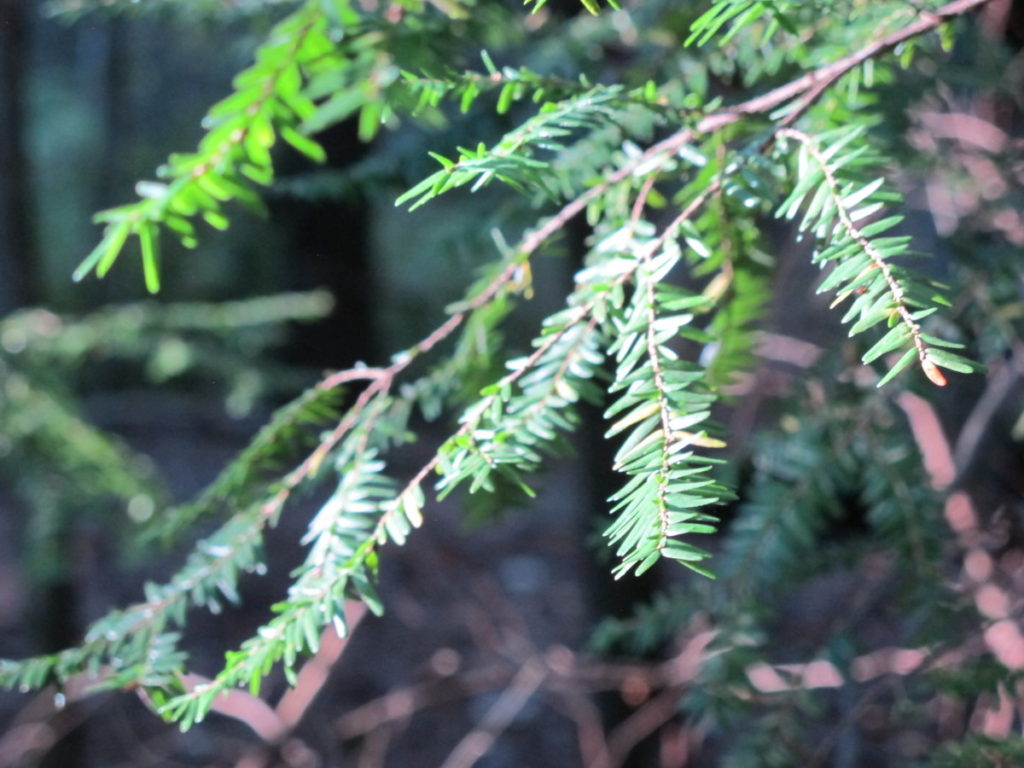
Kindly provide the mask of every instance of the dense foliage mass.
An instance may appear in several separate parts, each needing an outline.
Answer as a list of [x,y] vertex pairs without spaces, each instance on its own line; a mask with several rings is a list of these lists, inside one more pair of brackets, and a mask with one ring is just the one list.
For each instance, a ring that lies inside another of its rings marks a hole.
[[[434,165],[396,198],[407,209],[504,185],[490,254],[480,258],[479,277],[422,338],[388,359],[333,372],[281,409],[208,489],[191,503],[148,515],[145,537],[170,541],[213,519],[218,526],[163,584],[146,584],[142,601],[99,619],[76,648],[0,665],[0,684],[29,690],[93,674],[103,688],[140,689],[159,714],[188,728],[216,707],[219,693],[245,686],[253,696],[278,664],[292,683],[304,655],[318,651],[324,631],[347,634],[346,605],[355,600],[383,612],[375,587],[379,561],[414,538],[436,496],[517,489],[532,495],[531,477],[567,444],[585,402],[602,409],[618,482],[605,535],[617,577],[633,578],[667,558],[703,576],[698,584],[600,628],[599,646],[651,649],[700,618],[714,627],[714,643],[681,706],[694,719],[717,724],[745,715],[756,725],[729,752],[739,766],[753,749],[764,765],[791,765],[815,709],[813,675],[774,667],[765,637],[763,600],[838,559],[854,567],[867,552],[884,552],[880,582],[913,617],[900,641],[924,650],[915,668],[929,691],[952,683],[934,660],[978,631],[973,589],[952,589],[947,578],[954,534],[942,519],[944,481],[924,472],[907,418],[922,401],[906,389],[942,387],[1013,345],[1016,317],[1005,316],[1002,336],[965,306],[966,281],[1014,272],[994,253],[988,266],[946,254],[936,268],[918,261],[900,190],[913,163],[900,135],[908,98],[956,101],[956,77],[969,63],[975,31],[967,21],[987,0],[910,3],[899,0],[644,2],[566,8],[536,0],[526,10],[492,0],[311,1],[248,4],[281,17],[225,98],[209,109],[198,149],[170,156],[153,181],[138,182],[138,200],[97,214],[103,233],[74,278],[101,277],[137,255],[147,288],[155,294],[205,233],[266,207],[260,191],[275,185],[275,165],[287,151],[325,163],[320,132],[348,120],[373,147],[346,184],[380,183],[381,158],[429,153]],[[2,321],[0,335],[21,334],[26,341],[7,362],[24,386],[0,404],[10,440],[22,439],[16,425],[45,400],[47,435],[84,428],[46,393],[44,369],[118,334],[147,350],[146,334],[200,334],[322,312],[318,296],[283,298],[281,306],[181,308],[156,314],[95,317],[77,326],[75,340],[44,330],[57,317],[28,313]],[[181,636],[191,610],[237,600],[240,579],[265,567],[262,541],[295,495],[324,483],[334,488],[308,524],[305,560],[266,625],[227,656],[219,674],[199,684],[187,683]],[[777,403],[778,425],[729,453],[728,407],[756,394],[757,345],[780,319],[809,317],[784,294],[777,252],[794,239],[823,274],[819,287],[854,341],[816,352],[790,395]],[[499,330],[518,306],[532,299],[536,260],[562,249],[584,254],[562,307],[542,321],[528,350],[504,351]],[[389,457],[422,423],[453,417],[458,420],[419,471],[403,477],[389,470]],[[991,653],[953,682],[973,692],[1008,689],[1018,668],[992,644]],[[811,655],[863,684],[862,649],[837,627]],[[81,459],[81,472],[131,463],[126,449],[97,434]],[[863,509],[865,532],[845,550],[830,538],[852,502]],[[139,494],[137,474],[102,472],[96,493],[131,499]],[[972,749],[1016,749],[994,740],[959,746],[935,764],[970,765]],[[56,3],[64,14],[90,12],[92,3]],[[748,478],[737,472],[746,450],[753,457]],[[118,12],[132,5],[109,0],[96,5]]]

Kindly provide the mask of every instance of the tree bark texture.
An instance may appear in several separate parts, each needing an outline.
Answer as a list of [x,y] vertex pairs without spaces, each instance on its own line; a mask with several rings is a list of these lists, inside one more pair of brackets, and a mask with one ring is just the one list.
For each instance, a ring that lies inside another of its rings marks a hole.
[[25,111],[25,81],[28,27],[28,15],[33,6],[25,0],[0,0],[0,311],[30,304],[38,298],[35,245],[32,217],[30,171],[24,143]]

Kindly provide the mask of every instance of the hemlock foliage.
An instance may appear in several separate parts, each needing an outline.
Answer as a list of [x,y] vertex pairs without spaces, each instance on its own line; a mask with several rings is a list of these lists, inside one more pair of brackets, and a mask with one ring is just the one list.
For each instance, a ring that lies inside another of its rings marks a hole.
[[[957,31],[985,0],[763,2],[718,0],[702,4],[582,2],[583,12],[533,1],[526,10],[490,0],[397,0],[390,3],[311,0],[242,4],[283,16],[223,100],[209,109],[197,150],[171,155],[152,180],[138,182],[138,200],[97,214],[103,233],[73,277],[104,277],[121,260],[139,257],[150,292],[186,258],[166,243],[195,247],[205,231],[266,210],[260,192],[275,184],[275,161],[287,151],[324,163],[318,132],[352,119],[365,143],[416,125],[434,168],[396,197],[409,210],[490,187],[508,187],[508,227],[497,233],[479,278],[422,339],[385,362],[332,373],[280,410],[206,492],[189,504],[154,514],[145,534],[152,540],[185,536],[200,518],[219,522],[163,584],[147,584],[141,601],[98,620],[81,645],[52,655],[0,663],[0,684],[25,689],[57,685],[88,671],[110,688],[143,688],[161,715],[187,728],[207,715],[217,694],[240,685],[258,693],[262,679],[279,663],[292,681],[300,657],[316,651],[325,627],[346,634],[345,601],[383,610],[374,586],[379,560],[414,538],[435,496],[516,486],[531,494],[531,478],[577,427],[581,402],[602,407],[618,480],[605,533],[616,577],[632,577],[667,559],[715,580],[601,629],[599,642],[656,644],[694,613],[717,615],[721,655],[703,669],[684,707],[701,716],[726,719],[738,702],[730,654],[757,659],[759,596],[829,556],[827,532],[849,497],[867,509],[867,526],[901,558],[894,578],[921,616],[923,644],[949,641],[926,631],[938,622],[943,522],[890,389],[947,384],[948,372],[974,372],[945,289],[920,268],[882,128],[886,108],[874,89],[898,89],[920,59],[941,67]],[[711,417],[735,401],[736,384],[755,367],[756,330],[769,325],[779,232],[787,226],[823,271],[820,287],[857,346],[860,361],[843,372],[809,374],[807,398],[823,388],[825,406],[755,444],[752,477],[736,502],[735,475],[725,463],[729,433]],[[178,646],[190,610],[237,600],[239,579],[263,567],[262,542],[294,494],[325,482],[335,488],[309,522],[306,559],[271,619],[204,685],[184,687],[187,658]],[[543,321],[528,353],[505,361],[505,374],[469,394],[460,386],[490,371],[502,322],[533,294],[532,263],[567,239],[577,217],[586,221],[585,256],[562,308]],[[451,434],[417,473],[403,478],[388,469],[389,452],[412,439],[416,423],[455,415]],[[42,338],[25,346],[54,360],[94,343],[108,317],[79,325],[79,342]],[[478,115],[503,128],[453,147],[445,128],[466,136]],[[166,309],[151,331],[173,333],[192,314]],[[138,495],[133,475],[103,477],[116,497]],[[91,2],[59,2],[55,12],[88,13]],[[0,332],[33,327],[30,315],[8,319]],[[718,510],[735,502],[737,518],[722,531]],[[373,183],[372,153],[352,177]],[[54,431],[68,429],[59,405],[49,405]],[[98,435],[93,453],[125,451]],[[133,3],[103,1],[104,11],[133,11]],[[724,532],[716,558],[702,539]],[[842,666],[853,652],[835,646],[830,658]],[[52,398],[26,384],[22,398]],[[616,45],[623,62],[601,59]],[[31,407],[8,397],[2,409]]]

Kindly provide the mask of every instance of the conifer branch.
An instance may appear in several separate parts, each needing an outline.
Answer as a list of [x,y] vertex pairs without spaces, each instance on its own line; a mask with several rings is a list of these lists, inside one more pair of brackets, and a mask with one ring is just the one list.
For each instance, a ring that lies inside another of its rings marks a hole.
[[804,132],[785,127],[775,134],[783,138],[792,138],[801,143],[816,161],[825,179],[839,218],[847,234],[872,261],[866,269],[878,269],[883,276],[895,309],[908,331],[922,368],[930,380],[938,386],[946,386],[946,380],[935,364],[928,358],[928,350],[922,337],[922,329],[908,307],[904,289],[895,276],[889,263],[855,223],[841,193],[840,185],[829,163],[829,159],[824,156],[814,140]]
[[[260,206],[249,182],[266,185],[274,178],[270,150],[278,137],[314,160],[324,160],[324,149],[307,134],[359,111],[360,136],[367,140],[413,96],[420,108],[456,94],[464,111],[482,90],[499,90],[497,112],[532,94],[536,101],[557,95],[492,146],[460,151],[456,160],[434,156],[443,167],[398,198],[416,207],[453,188],[500,179],[515,188],[564,202],[550,216],[537,221],[433,331],[383,365],[334,371],[281,411],[195,503],[169,516],[169,528],[183,529],[201,514],[238,502],[239,510],[162,586],[146,585],[145,601],[100,619],[79,648],[23,662],[0,662],[0,684],[33,687],[88,670],[108,673],[116,656],[125,666],[108,674],[107,687],[143,687],[163,713],[187,726],[203,717],[219,693],[246,682],[254,692],[275,663],[293,680],[297,655],[316,650],[323,628],[331,621],[345,633],[344,601],[355,598],[380,611],[374,585],[380,548],[403,542],[423,521],[424,481],[436,469],[440,496],[467,480],[471,490],[494,488],[495,472],[529,489],[523,479],[575,424],[574,405],[611,394],[608,437],[622,436],[614,467],[628,478],[612,499],[615,518],[605,533],[620,558],[614,574],[640,573],[665,556],[710,576],[700,564],[709,554],[680,537],[715,532],[718,519],[704,510],[730,496],[711,476],[712,461],[694,450],[725,445],[708,433],[715,383],[706,363],[678,359],[678,338],[710,346],[718,341],[708,315],[742,274],[731,238],[704,238],[691,221],[714,194],[722,216],[738,201],[765,211],[786,170],[775,150],[789,138],[799,143],[817,168],[799,167],[792,194],[779,210],[816,235],[820,246],[814,261],[834,264],[822,287],[838,287],[840,299],[853,297],[851,335],[888,321],[891,330],[863,356],[868,363],[901,347],[910,347],[883,382],[915,357],[933,383],[946,383],[939,366],[963,372],[971,365],[925,332],[921,322],[940,303],[929,286],[891,261],[908,247],[905,238],[873,238],[896,220],[862,222],[881,210],[880,180],[865,185],[845,172],[866,162],[860,151],[839,154],[858,134],[802,131],[792,127],[842,77],[883,53],[989,1],[957,0],[765,94],[709,112],[693,106],[666,108],[654,83],[642,89],[558,83],[524,69],[498,71],[486,56],[489,74],[468,73],[441,81],[394,72],[394,87],[363,76],[389,55],[386,35],[359,38],[368,55],[353,67],[349,50],[330,35],[329,12],[360,37],[359,15],[342,0],[327,12],[318,0],[302,4],[257,52],[257,62],[236,80],[236,92],[210,112],[211,129],[195,154],[172,157],[163,172],[169,184],[140,184],[141,201],[98,216],[107,226],[102,240],[75,274],[107,273],[131,235],[139,238],[148,289],[159,287],[158,232],[165,226],[194,246],[196,216],[221,229],[228,224],[220,206],[234,199]],[[460,425],[403,487],[385,475],[382,454],[406,438],[411,409],[452,396],[459,374],[474,369],[473,353],[459,353],[410,384],[412,366],[461,332],[492,329],[513,295],[526,294],[532,257],[584,210],[594,226],[594,243],[565,308],[547,319],[531,350],[463,411]],[[204,685],[185,692],[180,678],[185,662],[175,631],[193,604],[215,609],[236,597],[239,576],[262,568],[261,539],[297,491],[319,480],[326,465],[337,474],[337,487],[309,524],[307,558],[272,620],[227,658],[223,671]],[[685,255],[706,265],[692,270],[694,278],[721,271],[700,294],[664,280]],[[646,208],[662,204],[661,185],[674,188],[673,205],[690,200],[662,231],[643,219]],[[570,154],[594,146],[609,150],[574,165]],[[339,413],[340,389],[357,386],[352,406]],[[611,386],[598,387],[608,355],[615,359]],[[720,151],[709,166],[702,143],[714,136]],[[882,499],[892,484],[888,479],[870,487],[871,499]],[[396,3],[386,23],[397,28],[407,7]],[[879,525],[892,525],[892,511],[877,501]],[[800,533],[813,534],[824,521],[800,519]],[[286,471],[269,465],[288,451],[294,461]],[[462,6],[438,0],[434,5],[455,16]],[[779,520],[760,516],[765,538]],[[926,548],[915,532],[918,561]],[[310,448],[307,433],[323,429]],[[643,129],[628,123],[639,111]]]
[[[917,20],[900,29],[866,45],[861,49],[830,64],[819,68],[767,93],[722,110],[703,119],[696,129],[700,133],[710,133],[718,130],[745,117],[767,114],[795,98],[812,95],[812,101],[821,95],[840,78],[865,62],[891,50],[901,44],[931,31],[945,23],[985,5],[993,0],[956,0],[932,12],[922,12]],[[807,108],[809,104],[801,105],[801,111]]]
[[780,139],[792,138],[800,144],[815,167],[801,170],[794,190],[779,212],[791,218],[805,205],[801,229],[813,231],[823,247],[814,257],[818,263],[835,262],[835,268],[822,284],[818,291],[841,287],[833,307],[852,296],[856,296],[843,321],[856,320],[851,327],[850,336],[885,322],[890,329],[862,358],[867,363],[902,347],[911,346],[879,382],[879,387],[905,367],[916,356],[929,380],[941,387],[947,383],[938,366],[967,373],[975,368],[970,361],[947,350],[962,346],[925,334],[919,321],[933,313],[945,301],[934,288],[909,271],[895,267],[890,260],[908,253],[908,237],[876,237],[902,221],[899,216],[873,220],[862,227],[855,222],[875,216],[887,201],[878,193],[884,181],[883,177],[866,184],[855,178],[842,183],[837,174],[841,168],[847,175],[853,167],[866,161],[864,149],[850,151],[845,149],[859,133],[846,131],[824,137],[833,141],[825,151],[807,133],[783,127],[776,134]]

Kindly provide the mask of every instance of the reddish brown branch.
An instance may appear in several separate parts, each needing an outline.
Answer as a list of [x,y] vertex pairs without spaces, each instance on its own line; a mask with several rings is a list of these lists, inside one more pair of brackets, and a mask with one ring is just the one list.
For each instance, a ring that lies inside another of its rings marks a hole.
[[[701,133],[713,132],[744,117],[769,113],[790,100],[811,94],[816,98],[841,77],[865,62],[882,54],[913,38],[929,32],[944,23],[985,5],[993,0],[957,0],[932,12],[921,14],[917,20],[903,28],[867,45],[858,51],[796,79],[765,94],[704,118],[698,125],[697,131]],[[800,107],[806,108],[809,103]]]
[[352,633],[365,616],[367,609],[363,602],[347,601],[345,623],[349,630],[349,634],[340,638],[331,625],[321,635],[320,643],[317,653],[304,664],[298,674],[295,686],[287,690],[274,708],[276,713],[285,727],[292,730],[297,726],[317,695],[326,683],[331,671],[340,658],[347,645]]
[[[982,521],[970,496],[961,488],[950,492],[945,502],[945,518],[963,554],[963,581],[970,594],[981,617],[985,617],[983,634],[985,642],[995,657],[1010,670],[1024,669],[1024,636],[1019,619],[1012,614],[1010,594],[997,582],[997,569],[986,544]],[[906,414],[934,487],[947,490],[957,474],[953,451],[943,431],[937,415],[931,405],[920,397],[908,392],[900,396],[899,403]]]
[[488,710],[477,727],[464,737],[444,762],[441,768],[471,768],[479,758],[488,752],[499,737],[505,731],[543,682],[547,673],[546,665],[538,660],[529,660],[520,670],[502,694]]

